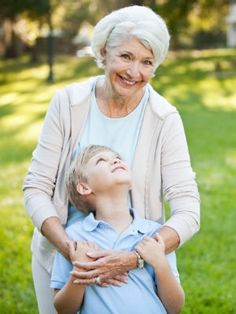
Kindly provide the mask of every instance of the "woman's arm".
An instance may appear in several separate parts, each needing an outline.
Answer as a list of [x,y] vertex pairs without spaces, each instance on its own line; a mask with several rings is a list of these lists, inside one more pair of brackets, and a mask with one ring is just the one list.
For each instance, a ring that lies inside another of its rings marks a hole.
[[161,236],[164,242],[165,246],[165,252],[166,254],[171,252],[178,248],[178,247],[180,243],[180,239],[178,233],[173,229],[169,227],[165,226],[161,227],[158,232]]
[[63,227],[60,222],[59,218],[57,217],[50,217],[43,222],[41,229],[42,234],[51,242],[64,257],[70,261],[71,261],[71,259],[68,247],[69,243],[72,243],[73,241],[69,239],[69,238]]
[[[52,200],[56,189],[57,177],[60,166],[63,148],[63,143],[67,141],[67,133],[65,130],[63,116],[68,116],[69,114],[64,114],[69,110],[64,101],[64,105],[61,106],[63,94],[63,91],[58,91],[52,100],[45,118],[41,134],[36,148],[33,154],[32,162],[24,182],[23,188],[24,192],[25,206],[26,210],[34,224],[49,241],[67,258],[69,257],[67,243],[69,239],[64,230],[61,219]],[[64,195],[60,195],[60,206],[61,208],[64,199]],[[63,189],[60,193],[64,193]],[[62,106],[64,111],[62,113]]]
[[[73,273],[76,278],[76,283],[92,284],[98,275],[102,281],[111,284],[115,284],[121,282],[126,282],[122,275],[132,269],[137,268],[137,257],[135,252],[128,252],[111,250],[107,251],[101,250],[99,251],[94,251],[88,252],[89,256],[92,257],[95,261],[87,263],[75,262],[75,265],[79,267],[83,267],[85,271],[81,272],[75,271]],[[169,253],[179,246],[179,237],[176,231],[171,228],[163,226],[158,232],[159,232],[165,244],[165,253]],[[116,277],[118,280],[116,283],[112,280]]]
[[164,242],[158,232],[155,236],[156,239],[149,237],[145,237],[136,247],[136,249],[140,255],[144,258],[145,261],[153,267],[157,278],[157,293],[161,300],[164,306],[169,314],[176,314],[180,312],[184,304],[184,292],[181,286],[174,276],[169,266],[168,261],[165,255],[165,249]]
[[174,231],[179,239],[179,245],[181,245],[189,239],[199,230],[200,224],[200,199],[194,171],[191,166],[191,162],[187,142],[183,125],[181,118],[178,114],[173,114],[166,118],[162,131],[161,169],[162,185],[163,197],[169,204],[171,212],[170,218],[165,222],[164,227],[168,228],[169,230],[166,234],[166,230],[162,234],[164,240],[167,245],[166,249],[167,253],[171,251],[171,246],[176,247],[172,237]]

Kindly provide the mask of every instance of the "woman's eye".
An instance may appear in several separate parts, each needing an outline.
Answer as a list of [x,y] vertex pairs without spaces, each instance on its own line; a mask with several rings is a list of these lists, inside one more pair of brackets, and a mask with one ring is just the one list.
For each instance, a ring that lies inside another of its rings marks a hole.
[[129,55],[127,54],[122,54],[121,57],[126,60],[130,60],[131,59]]
[[152,66],[153,64],[151,60],[145,60],[142,62],[146,65]]

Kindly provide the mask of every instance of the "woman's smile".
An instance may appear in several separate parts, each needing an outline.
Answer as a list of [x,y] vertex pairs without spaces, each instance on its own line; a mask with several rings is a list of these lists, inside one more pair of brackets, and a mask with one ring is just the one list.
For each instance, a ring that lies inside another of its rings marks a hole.
[[135,38],[133,37],[126,40],[119,46],[115,48],[110,51],[105,52],[105,61],[106,87],[110,92],[112,97],[124,97],[136,99],[140,99],[143,94],[143,87],[148,83],[152,76],[154,68],[153,66],[154,58],[151,50],[148,49],[141,43]]

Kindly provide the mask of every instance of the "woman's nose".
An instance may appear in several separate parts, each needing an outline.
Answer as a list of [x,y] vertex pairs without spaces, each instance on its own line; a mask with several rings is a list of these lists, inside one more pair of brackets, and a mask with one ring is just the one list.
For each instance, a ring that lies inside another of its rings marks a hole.
[[132,62],[129,67],[127,71],[127,74],[131,77],[137,77],[135,76],[139,75],[140,69],[139,71],[139,66],[138,62]]

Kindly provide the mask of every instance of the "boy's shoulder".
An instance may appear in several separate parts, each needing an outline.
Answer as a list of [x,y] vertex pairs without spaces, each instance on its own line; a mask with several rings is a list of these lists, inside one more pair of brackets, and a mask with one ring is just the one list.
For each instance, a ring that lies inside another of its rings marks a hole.
[[77,237],[79,233],[80,234],[83,229],[83,221],[76,221],[78,222],[73,222],[72,224],[65,228],[65,231],[68,235],[69,236],[73,239],[74,239],[76,235]]
[[97,222],[94,217],[93,213],[89,213],[89,214],[82,217],[78,220],[72,223],[67,227],[65,229],[66,232],[70,238],[75,239],[83,239],[87,237],[94,229],[96,229]]

